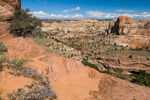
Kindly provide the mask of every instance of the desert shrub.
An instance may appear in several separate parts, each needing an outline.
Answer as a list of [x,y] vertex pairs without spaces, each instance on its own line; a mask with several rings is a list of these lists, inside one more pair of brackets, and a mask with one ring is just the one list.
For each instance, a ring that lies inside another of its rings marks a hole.
[[18,68],[22,67],[25,62],[26,62],[28,61],[22,58],[16,59],[18,58],[15,58],[8,61],[8,67],[13,67]]
[[149,73],[145,73],[147,72],[145,71],[140,70],[135,76],[135,77],[136,78],[131,81],[133,82],[140,85],[144,85],[150,87],[150,74]]
[[3,63],[6,63],[8,60],[6,56],[4,55],[0,55],[0,71],[4,70],[3,69]]
[[2,71],[3,67],[1,62],[0,65],[0,71]]
[[9,100],[45,100],[49,99],[47,100],[52,100],[57,97],[55,91],[52,90],[49,84],[49,82],[46,82],[44,78],[45,77],[40,76],[34,69],[26,67],[17,67],[9,66],[11,67],[11,71],[9,73],[12,75],[16,76],[20,77],[18,76],[28,77],[34,80],[33,83],[29,84],[30,85],[26,85],[24,86],[29,89],[26,91],[25,89],[21,88],[18,89],[18,91],[13,93],[9,94],[8,95]]
[[128,57],[131,59],[134,57],[131,55]]
[[0,41],[0,52],[5,52],[6,50],[6,49],[2,41]]
[[138,51],[142,51],[144,49],[142,48],[138,48],[138,47],[135,49],[130,48],[130,50]]
[[28,9],[24,10],[19,10],[14,13],[13,19],[9,28],[10,29],[10,33],[14,36],[16,37],[17,36],[21,36],[25,37],[30,36],[35,36],[40,34],[41,32],[40,28],[41,24],[41,20],[37,18],[30,13],[29,14],[30,10]]
[[150,22],[148,22],[143,26],[147,27],[150,26]]
[[121,79],[125,79],[124,80],[128,78],[129,77],[131,76],[127,75],[113,73],[107,70],[103,71],[98,68],[98,66],[89,62],[85,59],[83,59],[82,62],[85,66],[88,66],[97,70],[98,72],[107,74]]
[[82,63],[86,66],[88,66],[97,70],[98,71],[100,71],[98,67],[94,64],[91,63],[84,59],[83,58]]
[[52,100],[56,98],[56,95],[54,91],[52,91],[48,83],[44,83],[42,84],[37,82],[33,82],[32,84],[24,86],[29,89],[28,90],[27,92],[25,89],[21,88],[19,88],[17,92],[15,92],[12,94],[8,94],[8,96],[9,100]]

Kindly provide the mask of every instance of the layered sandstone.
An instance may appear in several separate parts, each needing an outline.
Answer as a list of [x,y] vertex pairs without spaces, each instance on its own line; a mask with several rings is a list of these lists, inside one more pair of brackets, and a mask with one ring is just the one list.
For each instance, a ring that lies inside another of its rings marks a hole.
[[13,16],[14,11],[21,9],[21,5],[20,0],[0,0],[0,35],[2,35],[8,33],[8,30],[7,29],[9,25],[9,21],[11,20],[11,16]]
[[123,60],[118,59],[120,58],[108,57],[98,57],[97,59],[98,63],[103,65],[105,69],[106,69],[114,73],[129,74],[135,73],[140,71],[138,70],[144,70],[148,73],[150,73],[150,64],[147,60],[147,62],[143,62],[137,61],[139,62],[132,60],[133,61],[129,60],[131,61]]
[[87,19],[82,19],[80,20],[64,21],[63,21],[59,23],[55,22],[53,23],[47,23],[43,22],[43,24],[42,31],[50,33],[61,34],[68,34],[83,33],[105,33],[108,27],[109,21],[102,21]]
[[114,23],[110,23],[109,28],[111,33],[116,33],[118,35],[132,35],[136,34],[136,33],[138,30],[138,26],[137,25],[132,19],[125,16],[120,16],[121,17],[118,17],[117,21],[116,21],[114,25]]
[[118,35],[148,35],[149,37],[150,33],[149,26],[150,21],[148,20],[136,21],[138,20],[133,21],[133,19],[125,16],[119,16],[116,22],[113,22],[113,21],[109,23],[109,29],[108,27],[109,33],[114,33]]

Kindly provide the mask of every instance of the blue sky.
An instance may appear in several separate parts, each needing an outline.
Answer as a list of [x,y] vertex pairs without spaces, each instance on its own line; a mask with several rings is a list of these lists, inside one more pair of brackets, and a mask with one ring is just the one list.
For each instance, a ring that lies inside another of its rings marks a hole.
[[66,19],[83,18],[102,19],[114,19],[121,15],[125,15],[134,19],[150,19],[150,0],[22,0],[22,9],[29,8],[34,15],[40,18],[47,19]]

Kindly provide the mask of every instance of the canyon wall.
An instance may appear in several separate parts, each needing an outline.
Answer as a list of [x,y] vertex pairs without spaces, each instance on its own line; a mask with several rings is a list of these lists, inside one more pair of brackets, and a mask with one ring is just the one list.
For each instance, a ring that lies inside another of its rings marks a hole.
[[108,21],[104,20],[98,21],[100,20],[83,19],[74,20],[68,21],[63,21],[50,23],[45,21],[43,23],[42,31],[50,33],[63,34],[67,34],[84,33],[92,33],[105,34],[109,34],[124,35],[128,36],[126,35],[150,35],[150,20],[144,20],[140,21],[134,20],[131,18],[124,16],[119,16],[117,20],[112,20]]
[[82,19],[78,20],[64,21],[63,21],[59,23],[55,22],[53,23],[43,22],[43,25],[42,30],[45,32],[53,33],[66,34],[84,33],[105,33],[105,32],[107,29],[110,21],[102,21],[87,19]]

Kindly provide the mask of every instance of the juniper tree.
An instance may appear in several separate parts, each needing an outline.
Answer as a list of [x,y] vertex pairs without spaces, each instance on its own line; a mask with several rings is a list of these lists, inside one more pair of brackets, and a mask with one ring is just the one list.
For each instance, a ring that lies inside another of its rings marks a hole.
[[34,36],[41,32],[40,28],[41,24],[41,20],[37,18],[31,14],[29,9],[24,9],[26,10],[21,9],[23,10],[19,10],[14,13],[13,19],[9,28],[10,29],[10,33],[14,36],[16,37],[17,36],[21,36],[25,37],[30,36]]

